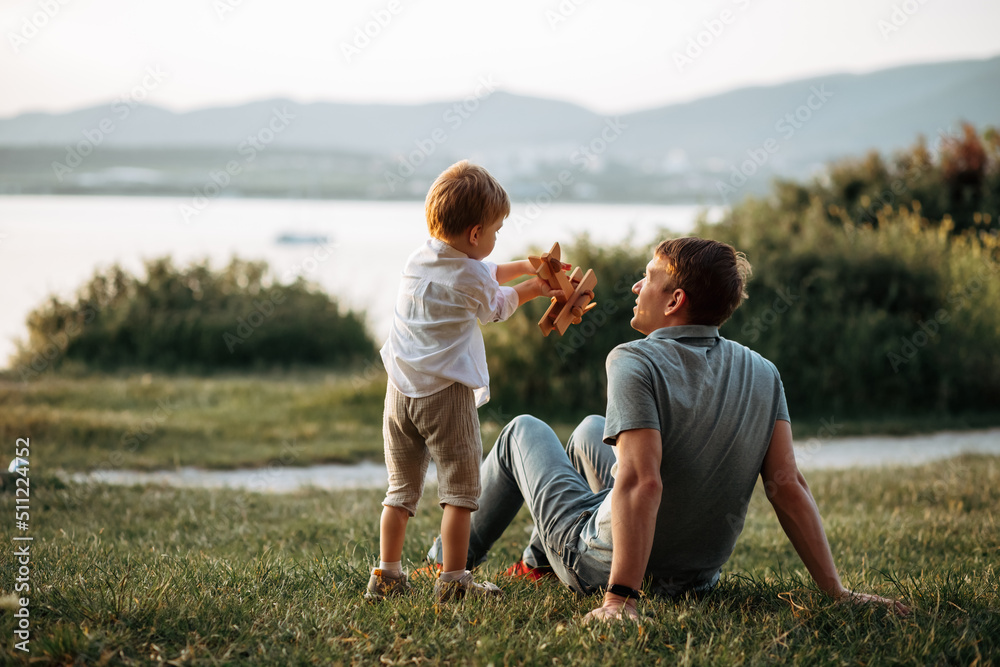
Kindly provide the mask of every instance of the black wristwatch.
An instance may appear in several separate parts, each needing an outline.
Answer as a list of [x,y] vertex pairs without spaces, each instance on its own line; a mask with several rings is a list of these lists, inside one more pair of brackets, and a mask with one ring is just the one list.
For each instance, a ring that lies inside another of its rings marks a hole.
[[607,591],[615,595],[627,598],[637,599],[641,596],[639,591],[626,586],[615,584],[608,585]]

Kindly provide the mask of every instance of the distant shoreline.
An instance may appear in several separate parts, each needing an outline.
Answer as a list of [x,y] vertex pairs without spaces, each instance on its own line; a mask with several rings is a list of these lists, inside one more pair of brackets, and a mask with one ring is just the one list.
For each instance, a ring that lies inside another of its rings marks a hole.
[[[174,189],[154,190],[68,189],[55,191],[41,189],[15,192],[5,192],[0,189],[0,197],[70,197],[81,196],[88,197],[191,198],[191,190]],[[234,190],[221,195],[219,199],[238,200],[293,200],[363,202],[424,202],[424,196],[410,196],[392,197],[353,195],[334,196],[312,195],[307,193],[258,191],[248,192]],[[659,199],[651,198],[575,198],[571,196],[564,196],[559,198],[560,203],[613,205],[668,205],[713,207],[724,206],[720,202],[700,200],[696,198]],[[512,204],[532,204],[535,197],[521,197],[511,196]]]

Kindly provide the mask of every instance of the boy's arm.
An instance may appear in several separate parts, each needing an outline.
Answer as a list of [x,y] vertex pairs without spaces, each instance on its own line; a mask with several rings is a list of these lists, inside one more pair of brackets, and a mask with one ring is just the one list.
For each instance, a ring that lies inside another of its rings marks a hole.
[[533,278],[518,284],[513,287],[518,296],[518,307],[535,298],[542,297],[563,296],[562,290],[552,290],[548,283],[536,276]]
[[[524,275],[531,275],[535,273],[535,269],[529,260],[526,259],[502,264],[497,264],[497,282],[502,285],[512,280]],[[563,270],[568,270],[572,268],[571,264],[562,263]]]
[[[502,321],[511,315],[516,308],[535,298],[542,297],[564,296],[562,290],[554,290],[537,275],[512,287],[502,287],[501,290],[513,290],[517,296],[517,304],[512,308],[504,308],[497,302],[491,299],[489,304],[484,302],[481,306],[486,306],[489,310],[483,310],[477,315],[481,323]],[[528,259],[496,265],[496,271],[495,276],[497,283],[501,285],[523,275],[532,275],[535,271]],[[500,312],[505,309],[509,312]]]
[[504,284],[523,275],[533,274],[534,270],[529,260],[525,259],[507,263],[497,264],[497,268],[496,279],[499,284]]

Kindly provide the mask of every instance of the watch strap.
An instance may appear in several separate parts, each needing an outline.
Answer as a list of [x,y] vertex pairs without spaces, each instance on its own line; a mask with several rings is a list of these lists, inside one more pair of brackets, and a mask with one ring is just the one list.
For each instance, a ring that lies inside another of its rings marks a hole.
[[617,584],[612,584],[608,586],[607,591],[615,595],[627,598],[637,599],[641,596],[638,590],[625,586]]

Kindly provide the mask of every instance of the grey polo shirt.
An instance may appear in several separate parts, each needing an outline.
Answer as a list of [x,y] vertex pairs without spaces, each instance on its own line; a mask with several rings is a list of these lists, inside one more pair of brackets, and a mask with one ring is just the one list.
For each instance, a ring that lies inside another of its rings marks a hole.
[[[613,445],[621,431],[644,428],[659,430],[663,447],[661,470],[663,490],[647,572],[658,592],[670,594],[715,585],[722,565],[728,560],[743,526],[746,510],[777,420],[790,420],[778,371],[772,363],[746,347],[720,337],[716,326],[687,325],[659,329],[643,339],[618,346],[607,357],[608,401],[604,440]],[[591,537],[607,544],[590,544],[592,550],[610,546],[610,494],[597,512],[598,534]]]

